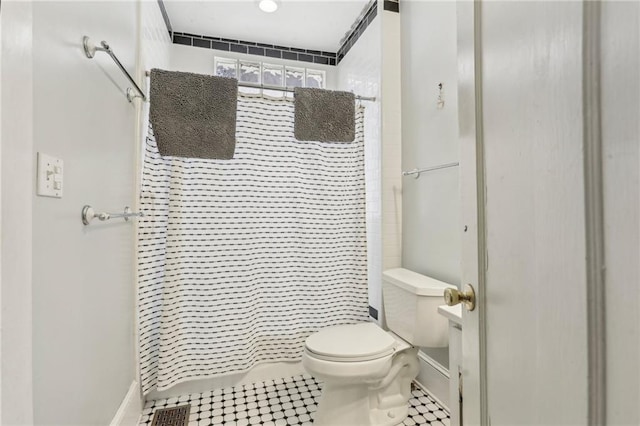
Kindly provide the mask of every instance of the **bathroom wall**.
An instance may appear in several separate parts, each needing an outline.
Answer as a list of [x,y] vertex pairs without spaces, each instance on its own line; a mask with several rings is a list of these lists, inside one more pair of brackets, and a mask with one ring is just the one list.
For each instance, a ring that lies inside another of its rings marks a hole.
[[[456,162],[459,158],[457,108],[457,89],[456,2],[401,2],[402,81],[402,170],[409,170]],[[457,285],[460,279],[459,178],[458,166],[424,173],[418,179],[403,177],[402,217],[402,264],[405,268]],[[420,381],[445,405],[449,403],[447,370],[449,353],[447,348],[422,348]],[[438,106],[439,84],[443,85],[442,94],[443,106]]]
[[367,233],[369,300],[369,305],[380,312],[382,307],[381,296],[381,281],[383,266],[381,241],[382,237],[381,175],[382,159],[380,95],[381,83],[381,21],[378,16],[369,26],[338,65],[337,88],[341,90],[351,91],[362,96],[375,96],[378,100],[374,102],[366,101],[361,103],[365,108],[365,172],[367,195]]
[[[33,391],[34,423],[39,424],[109,424],[135,379],[135,223],[116,220],[83,226],[80,219],[80,209],[87,203],[99,210],[120,211],[126,206],[136,206],[135,182],[140,138],[138,102],[129,103],[123,94],[129,83],[107,55],[99,53],[91,60],[87,59],[81,45],[83,35],[89,35],[94,41],[107,40],[127,70],[133,74],[139,64],[138,50],[152,38],[153,28],[160,28],[157,13],[149,14],[156,2],[39,2],[33,3],[33,150],[28,175],[35,179],[35,151],[60,157],[64,162],[64,195],[61,199],[36,196],[32,184],[29,190],[33,207]],[[155,48],[149,43],[147,53]],[[150,33],[140,34],[140,28]]]
[[[402,161],[403,171],[459,161],[457,111],[456,2],[418,2],[410,1],[401,3],[402,35]],[[458,167],[424,173],[419,179],[408,177],[403,178],[403,228],[402,263],[405,268],[457,285],[460,278],[460,248]],[[444,106],[439,109],[437,101],[439,83],[443,83]]]
[[0,346],[2,353],[0,377],[0,425],[33,425],[32,380],[32,233],[32,192],[35,177],[32,173],[33,153],[33,133],[31,124],[33,118],[32,75],[32,4],[28,2],[3,2],[0,17],[2,47],[0,63],[2,115],[0,125],[0,137],[2,142],[1,163],[1,242],[0,294],[1,310]]

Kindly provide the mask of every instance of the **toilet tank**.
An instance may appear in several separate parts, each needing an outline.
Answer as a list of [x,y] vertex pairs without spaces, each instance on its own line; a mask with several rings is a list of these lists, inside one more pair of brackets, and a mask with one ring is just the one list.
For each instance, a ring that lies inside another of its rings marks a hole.
[[414,346],[435,347],[448,347],[448,320],[437,312],[438,306],[444,304],[443,292],[447,288],[457,288],[454,286],[403,268],[389,269],[383,272],[383,293],[384,311],[388,329],[393,332]]

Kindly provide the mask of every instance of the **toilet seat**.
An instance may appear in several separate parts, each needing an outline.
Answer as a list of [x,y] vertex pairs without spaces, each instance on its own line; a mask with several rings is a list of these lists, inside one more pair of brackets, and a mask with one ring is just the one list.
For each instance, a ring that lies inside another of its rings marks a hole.
[[375,324],[367,322],[357,324],[328,327],[309,336],[305,343],[305,348],[308,354],[318,359],[339,362],[359,362],[379,359],[393,354],[397,346],[397,340]]

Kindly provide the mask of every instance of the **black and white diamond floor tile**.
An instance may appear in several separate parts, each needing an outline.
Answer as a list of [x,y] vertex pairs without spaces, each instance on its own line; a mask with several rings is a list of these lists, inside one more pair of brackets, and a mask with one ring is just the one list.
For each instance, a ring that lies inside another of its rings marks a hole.
[[[322,384],[308,374],[298,376],[273,380],[195,394],[147,402],[142,413],[139,426],[150,426],[156,409],[172,407],[189,403],[191,406],[188,426],[245,426],[252,425],[275,426],[311,426],[321,393]],[[407,426],[416,425],[449,426],[449,415],[441,406],[419,388],[414,387],[410,401],[409,415],[402,424]]]

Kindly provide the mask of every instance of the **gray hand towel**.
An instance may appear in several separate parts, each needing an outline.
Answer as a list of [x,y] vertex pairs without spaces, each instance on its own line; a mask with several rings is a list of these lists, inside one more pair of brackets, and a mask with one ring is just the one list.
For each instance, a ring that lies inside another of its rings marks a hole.
[[353,93],[310,88],[294,88],[295,117],[294,132],[296,140],[305,141],[342,142],[352,142],[355,138],[355,97]]
[[162,156],[170,156],[194,158],[229,159],[233,158],[235,143],[237,97],[237,80],[228,78],[181,72],[174,72],[156,69],[152,69],[150,80],[150,117],[159,151]]

